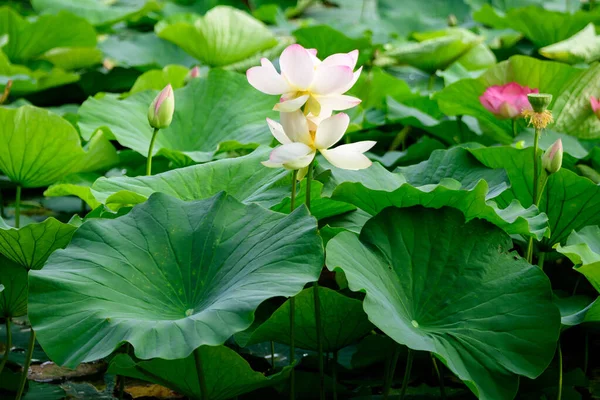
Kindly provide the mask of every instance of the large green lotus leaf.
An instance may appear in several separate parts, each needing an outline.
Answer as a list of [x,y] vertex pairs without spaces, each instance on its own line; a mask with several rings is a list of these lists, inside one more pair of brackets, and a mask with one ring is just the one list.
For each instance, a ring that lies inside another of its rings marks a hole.
[[539,7],[542,7],[548,10],[559,11],[565,11],[574,12],[580,9],[581,5],[579,1],[563,0],[466,0],[466,3],[475,9],[478,9],[485,5],[490,5],[497,9],[504,11],[507,11],[514,8],[521,8],[526,6],[535,5]]
[[419,95],[413,94],[409,85],[403,80],[397,78],[378,67],[374,67],[369,71],[363,71],[356,83],[348,93],[363,100],[360,105],[366,109],[373,108],[384,109],[386,105],[386,99],[388,96],[397,101],[402,101]]
[[418,0],[404,0],[399,8],[397,0],[364,1],[360,0],[335,0],[330,2],[336,5],[334,7],[317,2],[303,13],[304,16],[315,20],[322,24],[329,25],[351,37],[362,37],[366,31],[372,32],[374,43],[387,43],[391,36],[405,36],[413,32],[442,29],[448,26],[448,17],[453,14],[460,22],[466,21],[469,17],[471,9],[463,0],[433,0],[426,2]]
[[327,162],[324,158],[320,158],[318,166],[315,175],[319,181],[323,182],[324,186],[323,195],[330,196],[337,186],[345,182],[354,182],[361,183],[369,189],[387,191],[392,191],[396,189],[406,182],[403,176],[391,173],[378,163],[373,163],[369,168],[355,171],[338,168]]
[[291,183],[290,172],[283,169],[266,168],[260,162],[268,158],[271,148],[261,147],[249,155],[235,158],[230,158],[173,170],[152,176],[99,178],[90,186],[87,181],[74,177],[78,181],[66,181],[50,187],[43,195],[50,196],[74,195],[84,199],[93,209],[103,204],[114,210],[145,202],[153,193],[160,192],[187,201],[204,199],[223,191],[245,203],[257,203],[265,207],[274,206],[289,194]]
[[343,269],[351,290],[367,292],[363,306],[372,323],[396,341],[413,349],[435,353],[481,400],[513,399],[517,393],[519,374],[533,379],[543,372],[553,358],[560,328],[560,312],[553,303],[550,282],[544,273],[509,250],[514,246],[508,235],[485,221],[475,220],[466,223],[461,212],[447,208],[436,210],[415,207],[407,209],[387,208],[367,223],[359,235],[344,231],[327,244],[327,266],[330,270]]
[[233,334],[250,327],[255,310],[262,301],[275,296],[292,296],[298,293],[306,283],[316,280],[323,264],[322,240],[317,233],[316,221],[303,207],[288,216],[263,209],[257,205],[246,206],[222,192],[210,199],[187,202],[158,193],[123,217],[110,220],[89,220],[77,230],[67,248],[53,253],[42,270],[30,272],[29,316],[40,343],[49,356],[57,363],[72,367],[83,361],[97,360],[108,355],[123,342],[131,343],[137,357],[144,359],[155,358],[175,359],[187,357],[196,348],[202,345],[220,345]]
[[398,173],[392,174],[400,177],[407,182],[394,189],[381,189],[358,182],[348,181],[337,186],[331,198],[352,204],[373,215],[390,206],[405,207],[420,205],[431,208],[452,207],[461,210],[468,220],[476,218],[484,219],[500,227],[510,234],[519,234],[535,237],[539,240],[549,235],[547,217],[539,212],[535,206],[524,207],[516,200],[499,207],[492,199],[500,195],[508,189],[510,185],[506,172],[498,167],[491,169],[486,167],[476,160],[464,148],[456,148],[449,150],[435,150],[429,160],[416,165],[397,169]]
[[320,59],[324,59],[329,56],[336,53],[347,53],[354,50],[359,50],[359,56],[357,64],[361,65],[368,61],[372,56],[372,46],[369,39],[366,37],[355,39],[350,38],[343,33],[327,25],[312,26],[303,27],[294,31],[293,34],[299,44],[307,48],[313,48],[317,50],[317,54]]
[[12,181],[24,187],[41,187],[57,181],[71,173],[91,171],[111,166],[118,162],[117,152],[104,135],[100,134],[92,137],[86,148],[82,147],[78,131],[68,121],[55,114],[43,109],[30,106],[24,106],[17,109],[0,108],[0,169]]
[[285,367],[283,371],[268,377],[252,369],[248,362],[234,351],[224,346],[202,346],[199,351],[205,377],[207,392],[206,398],[201,396],[195,361],[193,356],[177,360],[154,359],[149,361],[134,362],[129,356],[122,354],[115,357],[111,362],[109,369],[109,373],[145,380],[168,387],[190,398],[208,400],[224,400],[231,399],[248,392],[282,383],[288,378],[292,367]]
[[486,69],[497,63],[497,59],[495,55],[485,43],[479,43],[472,48],[455,61],[472,74],[472,71],[478,71]]
[[91,190],[91,186],[100,176],[94,173],[69,174],[68,176],[52,185],[45,190],[44,196],[49,197],[77,196],[88,204],[92,210],[102,205],[102,203],[97,200]]
[[502,142],[509,140],[505,135],[490,134],[490,139],[474,134],[467,126],[464,121],[460,122],[455,119],[450,119],[442,114],[436,101],[427,96],[424,96],[399,102],[391,98],[387,98],[387,121],[394,123],[399,123],[405,126],[411,126],[425,131],[448,144],[464,143],[470,141],[484,142],[495,140]]
[[178,65],[169,65],[160,70],[151,70],[146,72],[139,77],[138,77],[130,91],[131,94],[148,90],[161,90],[170,83],[174,89],[182,88],[185,84],[185,79],[189,71],[188,68]]
[[[273,101],[269,96],[265,96],[250,86],[244,76],[236,73],[220,70],[211,70],[207,76],[192,80],[189,85],[174,91],[176,105],[172,125],[159,131],[154,148],[156,153],[162,152],[165,156],[178,160],[182,157],[189,159],[189,163],[210,161],[218,150],[255,147],[259,144],[271,144],[272,138],[265,121],[265,117],[270,116],[276,119],[276,113],[272,111]],[[79,111],[81,135],[86,139],[99,128],[109,130],[120,144],[134,150],[143,155],[147,155],[152,134],[152,130],[147,119],[147,109],[157,94],[157,91],[146,91],[121,99],[114,95],[86,99]]]
[[434,96],[443,112],[448,115],[470,115],[478,118],[485,128],[507,138],[501,143],[510,144],[511,120],[499,120],[481,105],[479,98],[489,86],[513,82],[539,89],[540,92],[553,94],[553,100],[550,107],[553,113],[555,122],[552,126],[554,130],[584,139],[600,138],[600,123],[590,107],[589,98],[596,95],[600,90],[600,65],[595,65],[587,69],[578,69],[565,64],[551,61],[542,61],[523,56],[515,56],[498,64],[476,79],[463,79],[448,86]]
[[0,312],[2,317],[7,318],[12,318],[22,316],[27,314],[28,275],[27,269],[0,255],[0,283],[4,288],[0,295]]
[[539,49],[540,54],[547,58],[571,64],[584,63],[590,63],[600,58],[600,37],[596,35],[594,23],[590,23],[584,29],[567,39]]
[[66,48],[55,48],[43,54],[43,55],[39,58],[50,62],[57,67],[67,70],[73,70],[91,67],[102,63],[102,54],[100,50],[94,47],[68,47]]
[[[583,177],[563,168],[558,172],[550,176],[540,203],[539,209],[547,215],[551,234],[550,239],[545,239],[543,244],[548,247],[558,243],[563,243],[572,230],[578,230],[585,226],[590,225],[600,224],[600,187],[587,178]],[[491,168],[506,168],[512,187],[493,199],[501,206],[511,204],[516,198],[524,207],[532,204],[533,167],[532,166],[533,152],[531,148],[521,150],[510,147],[494,147],[490,148],[469,149],[469,151],[481,162]]]
[[37,58],[53,48],[62,47],[94,47],[96,43],[96,34],[94,28],[84,19],[67,12],[61,12],[55,15],[42,15],[32,22],[26,20],[9,7],[1,7],[0,12],[0,36],[8,34],[8,42],[3,48],[4,52],[12,62],[21,62]]
[[109,36],[105,39],[99,42],[98,46],[109,60],[116,66],[126,67],[124,68],[133,67],[144,69],[153,68],[162,68],[171,64],[177,64],[189,67],[197,63],[194,59],[177,46],[156,36],[154,32],[143,33],[133,32],[127,32]]
[[33,7],[36,12],[53,14],[65,10],[84,18],[95,26],[100,26],[111,25],[120,21],[143,16],[150,12],[159,10],[159,4],[152,0],[132,0],[113,2],[115,1],[79,0],[76,2],[69,0],[32,0],[31,2]]
[[15,96],[21,96],[44,90],[50,88],[75,82],[79,80],[79,75],[74,73],[67,72],[59,68],[54,68],[49,71],[40,69],[35,71],[25,66],[12,64],[4,53],[0,50],[0,91],[3,92],[8,81],[12,81],[11,94]]
[[[337,351],[358,341],[374,328],[368,319],[362,307],[362,301],[350,298],[336,291],[319,286],[319,295],[322,321],[326,321],[323,325],[323,350],[327,352]],[[268,341],[273,341],[289,345],[290,327],[290,301],[288,300],[272,314],[270,318],[254,330],[239,333],[234,337],[241,346],[247,346]],[[307,288],[295,297],[295,328],[297,333],[295,343],[296,347],[309,350],[317,350],[314,297],[314,288]]]
[[437,70],[444,69],[464,55],[475,46],[482,42],[483,38],[463,28],[448,28],[442,31],[438,31],[413,34],[419,42],[406,42],[395,45],[383,55],[393,59],[402,64],[407,64],[428,72],[432,73]]
[[25,268],[30,269],[41,269],[44,263],[52,252],[57,249],[65,247],[69,242],[74,232],[77,228],[73,225],[69,224],[65,224],[53,218],[49,218],[39,223],[35,223],[24,226],[18,229],[10,227],[0,217],[0,253]]
[[505,13],[499,12],[489,5],[485,5],[473,14],[473,18],[477,21],[497,29],[512,29],[522,33],[527,38],[533,42],[537,47],[544,47],[559,42],[568,38],[580,31],[591,22],[600,22],[600,13],[596,12],[585,12],[581,11],[574,13],[568,13],[546,10],[537,6],[531,6],[512,9]]
[[568,236],[565,247],[559,243],[555,247],[559,253],[561,253],[567,257],[576,265],[575,269],[584,275],[596,289],[600,293],[600,226],[592,225],[583,228],[578,231],[574,231]]
[[[342,214],[356,210],[356,207],[350,204],[334,200],[322,195],[324,185],[319,181],[313,181],[311,188],[311,214],[319,220]],[[297,207],[301,204],[305,204],[306,200],[306,180],[297,183],[297,190],[296,194],[295,207]],[[291,196],[288,194],[280,203],[270,207],[271,210],[285,213],[289,213],[291,209]],[[289,190],[289,186],[285,189]]]
[[156,25],[156,32],[159,37],[172,42],[203,63],[213,66],[222,66],[235,63],[245,59],[256,53],[277,45],[277,41],[271,31],[261,22],[244,12],[228,6],[218,6],[208,11],[204,16],[191,21],[178,21],[171,23],[164,21]]

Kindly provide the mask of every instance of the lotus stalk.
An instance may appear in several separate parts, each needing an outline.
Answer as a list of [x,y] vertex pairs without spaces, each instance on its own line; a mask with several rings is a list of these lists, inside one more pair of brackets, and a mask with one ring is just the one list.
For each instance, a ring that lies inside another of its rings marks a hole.
[[10,317],[6,317],[5,324],[7,335],[7,339],[5,347],[5,351],[2,359],[0,363],[0,374],[1,374],[6,363],[9,357],[12,346],[12,334],[11,321]]
[[21,400],[26,385],[28,374],[29,368],[32,360],[33,354],[34,349],[36,341],[36,334],[32,327],[30,330],[30,338],[27,350],[25,357],[25,362],[23,366],[23,371],[15,400]]
[[20,228],[20,207],[21,203],[22,187],[21,185],[17,185],[16,189],[15,202],[15,208],[14,215],[15,220],[14,225],[16,229]]
[[[534,137],[533,156],[533,181],[532,196],[533,204],[539,207],[541,195],[539,191],[540,172],[539,168],[540,158],[538,154],[539,144],[539,140],[541,133],[553,119],[551,112],[547,109],[552,100],[552,95],[548,94],[543,94],[535,93],[533,94],[528,94],[528,98],[531,105],[531,109],[525,109],[522,113],[527,120],[529,125],[533,125],[535,129]],[[531,264],[533,260],[533,237],[530,237],[527,249],[526,259]]]

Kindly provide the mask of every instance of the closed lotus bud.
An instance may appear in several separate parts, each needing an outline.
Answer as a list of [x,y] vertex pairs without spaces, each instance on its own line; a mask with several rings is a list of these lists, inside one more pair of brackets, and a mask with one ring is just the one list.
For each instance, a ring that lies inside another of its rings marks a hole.
[[175,106],[174,96],[172,86],[169,84],[160,92],[151,104],[148,111],[148,121],[151,126],[156,129],[160,129],[168,127],[171,123]]
[[554,144],[548,149],[547,149],[542,158],[542,165],[545,170],[550,174],[558,172],[562,166],[563,152],[562,142],[560,138],[554,142]]
[[186,84],[190,82],[192,80],[200,77],[200,70],[198,66],[195,66],[189,71],[185,78],[185,82]]

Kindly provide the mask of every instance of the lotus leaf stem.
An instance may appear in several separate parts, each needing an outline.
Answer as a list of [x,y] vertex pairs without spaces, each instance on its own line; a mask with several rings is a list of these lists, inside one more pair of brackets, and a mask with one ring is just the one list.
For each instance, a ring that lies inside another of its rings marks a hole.
[[560,340],[559,338],[557,349],[558,354],[559,370],[558,392],[557,396],[557,400],[561,400],[562,396],[563,376],[563,366],[562,353]]
[[22,188],[19,184],[16,188],[15,207],[15,224],[14,222],[15,228],[20,228],[20,210],[21,196]]
[[270,344],[271,365],[271,369],[274,369],[275,367],[275,346],[274,341],[271,341]]
[[30,333],[30,338],[26,355],[25,362],[23,366],[23,371],[21,379],[15,400],[21,400],[27,380],[29,368],[32,360],[36,339],[36,335],[32,327]]
[[436,357],[432,354],[431,355],[433,366],[435,371],[440,385],[440,394],[442,399],[445,400],[446,398],[445,387],[443,377],[439,368],[436,361]]
[[404,376],[401,390],[400,395],[400,400],[403,400],[405,397],[408,385],[410,378],[411,372],[414,356],[414,351],[413,351],[409,348]]
[[153,150],[157,134],[159,132],[159,128],[154,128],[154,129],[153,133],[148,152],[146,170],[146,175],[149,176],[151,175],[152,164]]
[[324,365],[324,361],[323,346],[321,309],[320,305],[319,286],[318,281],[313,284],[314,307],[315,311],[315,319],[317,338],[318,363],[319,367],[320,385],[320,399],[325,400],[325,389],[324,385],[325,381]]
[[202,365],[201,356],[200,351],[201,347],[199,347],[194,350],[194,357],[199,386],[200,388],[200,400],[208,400],[208,394],[205,377]]
[[397,345],[394,351],[392,356],[387,365],[384,382],[383,396],[385,400],[389,399],[389,393],[394,380],[395,372],[398,360],[400,353],[400,347],[401,346]]
[[338,352],[337,350],[333,352],[333,364],[332,368],[333,382],[332,393],[333,391],[333,400],[337,400],[338,399],[337,390],[338,379],[337,378],[337,370],[338,356]]
[[6,327],[7,336],[7,340],[5,348],[5,351],[1,362],[0,363],[0,374],[1,374],[6,363],[9,357],[12,346],[12,340],[11,321],[9,317],[6,317],[5,325]]
[[516,137],[517,135],[517,123],[516,118],[513,118],[512,121],[512,129],[513,137]]

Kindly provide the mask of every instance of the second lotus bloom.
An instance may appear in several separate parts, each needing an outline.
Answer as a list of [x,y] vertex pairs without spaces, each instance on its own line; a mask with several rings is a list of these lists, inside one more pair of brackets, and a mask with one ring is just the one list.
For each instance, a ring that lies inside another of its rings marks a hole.
[[[307,167],[316,155],[317,150],[332,164],[339,168],[353,170],[363,169],[370,166],[371,162],[363,153],[372,148],[377,143],[373,141],[366,141],[343,145],[330,149],[334,145],[342,138],[349,124],[349,118],[344,112],[324,119],[319,122],[314,119],[310,121],[306,118],[300,110],[288,113],[281,113],[281,124],[268,118],[267,121],[273,135],[282,145],[273,150],[268,161],[262,162],[265,166],[274,168],[283,167],[289,169],[301,169]],[[318,125],[314,131],[309,126],[309,121],[311,126],[316,122]]]
[[360,99],[342,94],[352,87],[360,75],[362,67],[353,73],[358,57],[358,49],[348,53],[333,54],[322,61],[316,57],[316,49],[306,49],[300,45],[294,44],[287,47],[281,55],[279,61],[281,73],[278,73],[272,63],[266,58],[261,59],[261,66],[250,68],[247,72],[247,77],[250,84],[257,89],[267,94],[274,95],[281,95],[280,101],[273,109],[283,112],[290,112],[295,111],[306,105],[305,109],[317,116],[322,112],[329,113],[336,110],[345,110],[360,104]]
[[512,119],[520,116],[523,110],[527,109],[531,109],[527,96],[529,93],[538,93],[539,89],[531,89],[526,86],[522,86],[514,82],[503,85],[497,85],[488,87],[479,99],[481,103],[484,107],[498,118],[503,119]]

